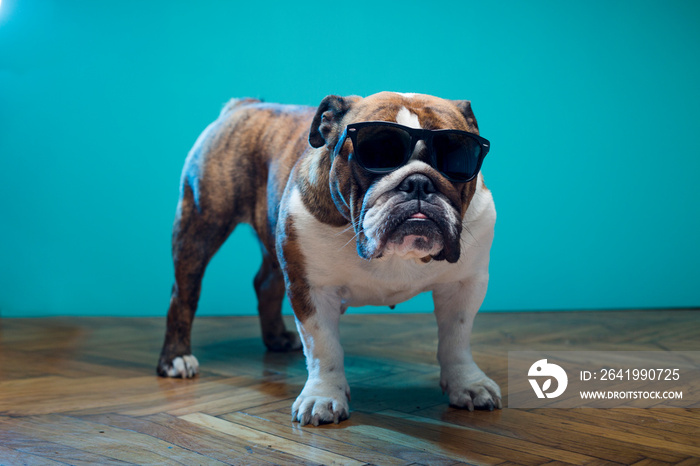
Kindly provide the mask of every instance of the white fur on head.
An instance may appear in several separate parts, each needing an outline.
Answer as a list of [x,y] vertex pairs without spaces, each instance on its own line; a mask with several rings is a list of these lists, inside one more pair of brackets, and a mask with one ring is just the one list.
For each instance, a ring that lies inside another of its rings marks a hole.
[[396,118],[396,122],[401,125],[416,129],[422,128],[420,124],[419,117],[414,113],[409,111],[406,107],[402,107],[397,114]]

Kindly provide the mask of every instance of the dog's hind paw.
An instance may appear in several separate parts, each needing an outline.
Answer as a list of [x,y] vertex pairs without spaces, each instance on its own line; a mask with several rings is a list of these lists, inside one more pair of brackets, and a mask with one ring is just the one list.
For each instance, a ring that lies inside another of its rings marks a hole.
[[158,375],[165,377],[184,378],[193,378],[199,371],[199,363],[195,356],[190,354],[191,355],[184,355],[176,357],[170,362],[161,360],[157,368]]
[[268,336],[264,338],[264,342],[268,350],[274,352],[289,352],[301,350],[302,346],[301,342],[297,334],[291,331],[286,331],[281,334],[273,336]]

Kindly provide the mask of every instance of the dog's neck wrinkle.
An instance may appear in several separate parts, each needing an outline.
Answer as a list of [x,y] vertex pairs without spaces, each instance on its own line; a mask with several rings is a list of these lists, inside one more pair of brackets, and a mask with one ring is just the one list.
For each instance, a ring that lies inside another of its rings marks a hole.
[[320,222],[339,227],[350,223],[339,211],[332,199],[329,176],[330,170],[330,156],[326,148],[319,150],[310,150],[300,163],[299,191],[301,199],[308,211]]

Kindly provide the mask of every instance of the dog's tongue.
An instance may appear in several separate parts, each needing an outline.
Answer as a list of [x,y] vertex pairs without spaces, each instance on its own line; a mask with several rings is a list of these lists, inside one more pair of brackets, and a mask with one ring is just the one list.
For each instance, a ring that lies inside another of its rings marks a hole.
[[425,219],[429,218],[424,214],[419,212],[414,214],[409,218]]

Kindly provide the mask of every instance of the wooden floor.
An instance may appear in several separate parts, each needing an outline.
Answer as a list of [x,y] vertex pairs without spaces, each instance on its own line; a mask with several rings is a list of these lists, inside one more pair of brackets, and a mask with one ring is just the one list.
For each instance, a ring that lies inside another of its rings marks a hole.
[[[304,384],[306,373],[302,354],[266,354],[261,341],[256,317],[199,318],[195,321],[194,350],[203,370],[193,381],[157,378],[154,370],[164,330],[164,319],[100,318],[0,319],[0,464],[300,464],[611,464],[700,464],[700,409],[509,409],[471,412],[450,408],[438,385],[439,370],[436,361],[436,326],[432,315],[348,315],[342,319],[341,331],[352,398],[350,420],[338,425],[302,428],[290,420],[290,406]],[[473,340],[476,361],[506,391],[508,350],[700,350],[700,311],[628,312],[496,313],[478,315]]]

